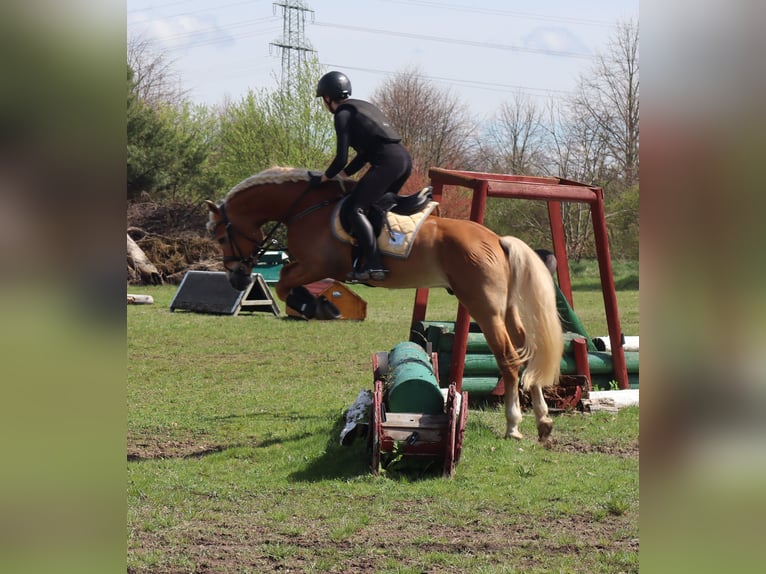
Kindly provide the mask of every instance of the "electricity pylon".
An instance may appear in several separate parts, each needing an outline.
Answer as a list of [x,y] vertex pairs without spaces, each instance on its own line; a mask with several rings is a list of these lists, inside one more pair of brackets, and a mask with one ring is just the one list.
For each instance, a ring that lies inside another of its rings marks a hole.
[[274,3],[274,12],[278,6],[282,8],[283,22],[283,28],[282,37],[269,44],[278,48],[281,54],[281,86],[283,91],[292,91],[297,84],[299,70],[301,65],[306,63],[308,54],[315,52],[305,35],[305,15],[309,12],[313,21],[314,11],[310,9],[304,0],[281,0]]

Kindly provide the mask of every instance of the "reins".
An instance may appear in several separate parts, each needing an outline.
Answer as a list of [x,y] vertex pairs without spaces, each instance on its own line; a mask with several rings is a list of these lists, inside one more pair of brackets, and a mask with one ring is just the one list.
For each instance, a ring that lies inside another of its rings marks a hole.
[[340,200],[341,196],[325,200],[311,206],[296,214],[291,216],[291,213],[312,188],[308,186],[297,197],[283,215],[271,228],[263,238],[247,257],[243,256],[232,237],[237,234],[251,241],[250,237],[236,229],[229,220],[225,208],[225,202],[219,206],[222,220],[219,224],[225,224],[227,237],[235,255],[223,257],[223,263],[235,261],[253,266],[268,249],[269,243],[273,236],[282,225],[289,225],[312,213]]

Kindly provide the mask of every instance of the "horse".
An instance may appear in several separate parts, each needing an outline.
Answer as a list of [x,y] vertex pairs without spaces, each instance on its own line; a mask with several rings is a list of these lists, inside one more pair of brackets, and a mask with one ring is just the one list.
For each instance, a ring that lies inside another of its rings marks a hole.
[[[537,253],[520,239],[510,236],[502,237],[477,222],[443,217],[433,214],[424,219],[407,259],[384,256],[384,265],[389,271],[383,280],[364,282],[372,286],[394,289],[407,288],[446,288],[455,295],[481,329],[500,369],[505,388],[504,403],[506,426],[505,438],[522,439],[519,427],[522,417],[519,401],[519,371],[524,366],[522,384],[530,392],[540,443],[549,444],[553,423],[543,396],[543,388],[557,383],[563,347],[563,338],[551,275]],[[252,281],[252,269],[259,256],[265,251],[276,226],[285,225],[287,229],[287,247],[291,261],[282,268],[276,288],[277,296],[285,302],[293,289],[326,278],[346,281],[352,266],[351,246],[337,239],[331,229],[331,217],[337,203],[355,185],[352,179],[333,179],[316,188],[308,187],[309,173],[306,169],[280,167],[269,169],[249,177],[232,188],[221,202],[205,201],[209,210],[207,230],[220,245],[226,274],[232,287],[243,291]],[[262,227],[268,222],[277,222],[270,233],[264,233]]]

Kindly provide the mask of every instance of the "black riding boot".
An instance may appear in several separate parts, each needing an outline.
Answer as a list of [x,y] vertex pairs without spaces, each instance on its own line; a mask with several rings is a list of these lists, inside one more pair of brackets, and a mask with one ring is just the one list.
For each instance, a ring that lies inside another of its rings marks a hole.
[[385,273],[388,271],[383,268],[380,254],[377,247],[377,243],[373,228],[362,209],[354,209],[351,213],[352,226],[354,234],[363,252],[364,263],[361,269],[352,271],[348,278],[357,281],[366,281],[370,279],[377,281],[381,281],[385,279]]

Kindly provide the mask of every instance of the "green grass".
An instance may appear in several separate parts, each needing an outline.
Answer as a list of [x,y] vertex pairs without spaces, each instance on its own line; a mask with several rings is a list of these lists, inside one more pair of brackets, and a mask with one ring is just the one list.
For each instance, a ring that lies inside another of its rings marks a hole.
[[[570,263],[570,270],[575,311],[591,337],[607,336],[608,332],[598,265],[594,260],[583,260],[575,263]],[[639,274],[637,261],[617,261],[612,263],[621,327],[624,334],[628,336],[639,336]]]
[[[534,415],[526,413],[521,427],[527,438],[518,442],[501,439],[506,422],[499,406],[473,406],[469,414],[462,455],[453,480],[442,479],[433,468],[411,467],[374,477],[369,472],[366,445],[360,439],[348,448],[337,444],[344,413],[360,390],[372,388],[371,353],[387,350],[407,338],[414,292],[353,287],[369,303],[365,322],[304,322],[260,314],[220,317],[168,310],[175,286],[129,288],[155,297],[154,306],[128,306],[128,524],[128,570],[135,573],[303,571],[307,572],[634,572],[638,570],[638,408],[626,409],[618,413],[564,414],[554,417],[555,448],[547,450],[535,443]],[[441,289],[430,294],[428,319],[453,319],[456,301]],[[624,290],[627,316],[633,315],[637,334],[637,293]]]

